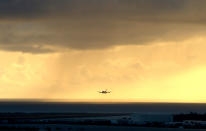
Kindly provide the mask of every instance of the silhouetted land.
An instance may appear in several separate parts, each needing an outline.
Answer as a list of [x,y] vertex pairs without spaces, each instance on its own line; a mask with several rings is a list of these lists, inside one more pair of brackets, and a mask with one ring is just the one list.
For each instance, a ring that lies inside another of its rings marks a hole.
[[140,127],[145,127],[166,128],[177,128],[200,129],[206,129],[206,114],[191,113],[185,114],[180,114],[170,115],[174,118],[170,121],[163,121],[159,119],[153,119],[152,117],[161,117],[161,115],[148,115],[145,117],[150,117],[152,118],[150,119],[146,119],[140,120],[138,116],[139,115],[127,113],[0,113],[0,130],[6,128],[4,129],[10,130],[12,127],[24,130],[24,129],[34,127],[36,127],[31,129],[31,130],[35,130],[39,129],[39,126],[43,127],[46,125],[50,127],[53,127],[53,125],[60,125],[64,127],[64,126],[73,125],[77,125],[81,126],[85,125],[96,126],[113,126]]
[[[170,103],[89,103],[61,102],[63,103],[53,102],[7,102],[9,101],[4,102],[0,101],[0,130],[5,131],[14,129],[23,131],[38,130],[41,128],[46,129],[47,127],[51,128],[55,128],[65,127],[68,129],[75,129],[79,130],[83,129],[96,130],[119,130],[123,129],[134,130],[143,129],[139,131],[156,131],[163,130],[180,131],[184,130],[179,128],[190,129],[202,129],[206,129],[206,114],[203,113],[206,111],[206,104],[192,104]],[[168,119],[164,116],[172,116],[172,119]],[[197,113],[189,113],[191,112],[199,112]]]
[[16,112],[18,113],[0,113],[0,120],[4,120],[19,119],[48,119],[65,118],[73,118],[90,117],[103,117],[116,116],[120,116],[129,115],[129,113],[20,113]]
[[173,121],[180,122],[182,122],[186,120],[190,120],[201,121],[206,121],[206,114],[200,114],[193,112],[190,113],[188,114],[189,113],[185,114],[181,113],[183,114],[175,114],[173,117]]

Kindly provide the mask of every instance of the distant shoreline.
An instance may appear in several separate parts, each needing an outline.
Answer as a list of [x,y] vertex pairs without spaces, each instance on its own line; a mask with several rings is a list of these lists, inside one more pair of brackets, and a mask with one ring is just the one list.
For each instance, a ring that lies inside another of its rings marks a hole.
[[85,101],[71,100],[50,100],[44,99],[46,100],[42,99],[0,99],[0,104],[3,103],[52,103],[67,104],[67,103],[70,104],[206,104],[206,103],[183,103],[167,102],[143,102],[127,101],[129,102],[123,101],[91,101],[83,100]]
[[129,103],[146,104],[206,104],[206,102],[200,101],[185,102],[180,100],[181,101],[175,101],[159,100],[145,100],[129,99],[35,99],[37,98],[33,99],[16,98],[2,98],[1,97],[0,102],[47,102],[56,103],[54,102],[63,103],[97,103],[101,104],[101,103],[105,104],[114,103],[125,103],[123,104]]
[[29,112],[27,113],[36,112],[43,112],[50,113],[63,112],[90,113],[138,113],[143,114],[141,113],[150,114],[161,114],[182,113],[187,113],[191,112],[204,113],[206,112],[206,104],[196,103],[195,104],[191,103],[135,103],[137,102],[129,103],[120,103],[112,102],[108,103],[82,102],[52,102],[40,101],[42,102],[36,101],[0,101],[0,112]]
[[[0,113],[0,129],[8,129],[19,128],[17,129],[26,128],[43,128],[47,127],[51,128],[55,128],[57,127],[62,128],[70,126],[80,126],[96,127],[100,128],[105,126],[106,127],[122,127],[135,128],[139,127],[144,128],[175,129],[181,129],[179,128],[190,129],[206,129],[206,123],[205,114],[189,113],[191,114],[161,115],[145,115],[129,114],[107,113]],[[200,119],[203,118],[205,119]]]

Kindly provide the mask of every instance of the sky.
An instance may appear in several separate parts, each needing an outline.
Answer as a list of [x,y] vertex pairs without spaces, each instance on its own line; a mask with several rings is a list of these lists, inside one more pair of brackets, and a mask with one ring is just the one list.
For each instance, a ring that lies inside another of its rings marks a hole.
[[[131,101],[136,102],[206,102],[206,84],[205,80],[206,76],[206,15],[205,0],[96,0],[0,0],[0,7],[0,99],[54,99],[76,101],[122,101],[127,102]],[[112,93],[104,95],[97,92],[106,89],[112,91]]]

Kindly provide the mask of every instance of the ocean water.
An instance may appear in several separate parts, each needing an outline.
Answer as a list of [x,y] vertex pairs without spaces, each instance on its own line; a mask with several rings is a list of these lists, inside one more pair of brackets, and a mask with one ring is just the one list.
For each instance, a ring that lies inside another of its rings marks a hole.
[[181,103],[102,103],[74,102],[44,102],[24,101],[0,101],[0,112],[45,112],[49,113],[51,112],[55,112],[82,113],[128,113],[153,114],[182,113],[196,112],[199,113],[206,113],[206,104]]

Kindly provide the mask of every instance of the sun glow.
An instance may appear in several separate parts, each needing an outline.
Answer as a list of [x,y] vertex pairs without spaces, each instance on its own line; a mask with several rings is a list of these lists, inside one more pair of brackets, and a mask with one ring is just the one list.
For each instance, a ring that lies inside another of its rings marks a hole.
[[186,71],[180,72],[171,76],[164,78],[163,77],[155,80],[148,81],[147,83],[145,82],[138,88],[136,90],[136,96],[138,96],[139,97],[135,99],[140,99],[143,101],[148,102],[193,102],[198,103],[206,102],[206,98],[205,94],[206,90],[206,80],[205,82],[206,74],[206,67],[198,67]]
[[[53,99],[81,101],[90,101],[109,102],[113,101],[132,102],[206,102],[205,92],[206,90],[206,81],[205,83],[206,73],[205,50],[204,37],[192,38],[181,43],[174,43],[170,42],[166,43],[155,43],[151,45],[141,46],[136,46],[132,45],[128,46],[118,46],[113,48],[101,50],[85,50],[87,51],[73,50],[65,51],[58,53],[34,54],[15,52],[7,52],[1,51],[0,54],[1,61],[0,66],[1,67],[0,74],[0,98],[48,99]],[[97,91],[106,89],[111,90],[113,93],[106,95],[100,95]]]

